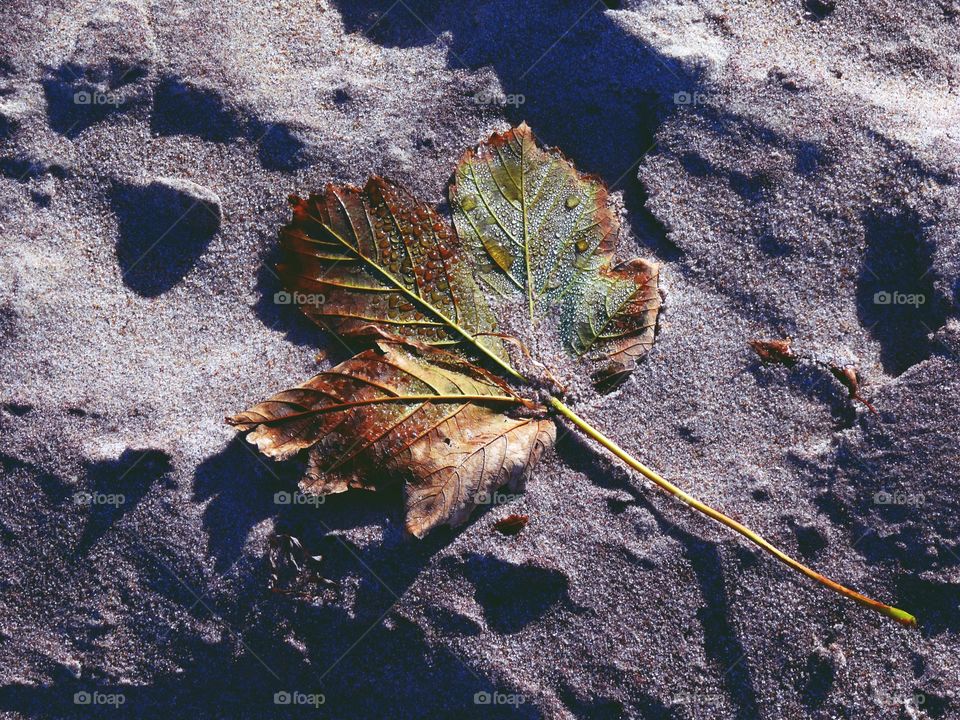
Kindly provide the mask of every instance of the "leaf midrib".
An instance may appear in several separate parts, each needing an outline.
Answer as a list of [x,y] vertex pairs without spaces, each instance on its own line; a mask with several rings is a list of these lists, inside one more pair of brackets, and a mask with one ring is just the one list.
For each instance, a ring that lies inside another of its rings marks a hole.
[[523,245],[526,273],[528,302],[531,325],[535,323],[535,301],[530,250],[525,184],[524,142],[522,137],[519,143],[520,147],[519,162],[521,216],[523,235]]
[[372,259],[363,254],[358,246],[354,247],[333,228],[311,213],[308,213],[309,217],[319,224],[348,250],[354,254],[363,262],[387,279],[402,293],[419,305],[432,313],[469,343],[480,353],[492,361],[516,380],[527,382],[526,378],[518,372],[507,362],[479,343],[471,333],[427,300],[410,290],[395,276]]
[[403,395],[383,396],[334,404],[312,409],[260,421],[256,424],[269,425],[315,415],[339,412],[357,407],[387,403],[424,403],[428,402],[469,404],[474,403],[487,403],[524,404],[524,400],[516,396],[473,394],[469,395],[447,394],[418,394],[414,395]]

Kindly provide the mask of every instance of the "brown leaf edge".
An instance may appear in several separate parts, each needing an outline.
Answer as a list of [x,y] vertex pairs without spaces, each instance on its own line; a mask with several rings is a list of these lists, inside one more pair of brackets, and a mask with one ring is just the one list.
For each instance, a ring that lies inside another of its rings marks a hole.
[[612,391],[628,378],[654,345],[658,328],[661,305],[659,285],[659,264],[638,257],[624,262],[611,269],[602,268],[601,273],[609,276],[633,281],[639,288],[612,317],[608,329],[621,336],[617,339],[608,340],[601,349],[608,362],[606,366],[594,372],[592,378],[596,390],[602,394]]
[[[310,461],[300,489],[322,496],[356,487],[372,490],[395,481],[404,482],[407,533],[419,538],[441,523],[456,526],[465,523],[482,498],[507,484],[514,493],[520,491],[544,450],[553,445],[556,429],[543,406],[517,395],[503,380],[455,354],[419,342],[386,336],[375,346],[291,389],[285,390],[226,421],[241,431],[251,431],[246,438],[267,456],[282,460],[307,449]],[[504,412],[503,402],[508,400],[513,412]],[[408,396],[403,394],[412,387],[419,389]]]

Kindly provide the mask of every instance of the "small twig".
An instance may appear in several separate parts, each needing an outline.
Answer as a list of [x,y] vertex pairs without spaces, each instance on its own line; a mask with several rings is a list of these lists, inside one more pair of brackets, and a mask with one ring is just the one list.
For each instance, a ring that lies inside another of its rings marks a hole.
[[879,414],[876,409],[861,393],[861,380],[857,368],[851,364],[837,365],[814,356],[798,353],[791,347],[792,339],[788,336],[782,340],[765,339],[747,341],[764,364],[777,364],[791,368],[802,362],[818,366],[826,369],[849,391],[849,397],[862,403],[874,414]]

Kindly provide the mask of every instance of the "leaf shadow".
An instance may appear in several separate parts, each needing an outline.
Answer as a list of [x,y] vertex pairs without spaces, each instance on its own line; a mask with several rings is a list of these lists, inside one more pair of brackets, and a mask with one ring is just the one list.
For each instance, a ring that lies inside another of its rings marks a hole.
[[[537,718],[534,707],[493,709],[473,703],[475,693],[499,690],[445,650],[432,648],[418,629],[400,618],[386,620],[396,599],[353,558],[352,570],[368,599],[348,607],[307,603],[272,594],[266,587],[269,569],[264,559],[240,566],[236,573],[210,572],[205,554],[170,538],[170,528],[180,528],[173,519],[138,512],[138,520],[112,534],[108,562],[70,562],[73,543],[58,540],[81,531],[81,516],[62,512],[63,494],[50,497],[39,488],[48,474],[32,464],[2,457],[3,470],[9,476],[25,518],[45,518],[43,523],[27,522],[16,536],[8,537],[6,522],[0,529],[7,555],[16,559],[16,577],[3,582],[5,593],[20,582],[33,589],[19,599],[43,628],[23,638],[8,633],[3,640],[12,648],[49,638],[54,657],[33,646],[22,652],[24,681],[13,680],[0,688],[0,715],[72,718],[107,717],[167,718],[174,716],[257,718],[318,717],[481,717]],[[118,636],[151,660],[149,671],[132,683],[124,681],[110,663]],[[214,503],[229,482],[241,488],[229,448],[227,456],[205,467],[200,496]],[[320,706],[275,703],[276,692],[324,693],[326,702]],[[91,474],[108,480],[119,466],[119,462],[96,465]],[[407,563],[402,572],[412,576],[434,545]],[[398,556],[384,552],[375,572],[385,575]],[[81,674],[60,660],[64,652],[81,664]],[[163,465],[163,458],[154,452],[140,463]],[[397,575],[387,581],[396,592],[404,587]],[[37,548],[42,548],[48,561],[35,563]],[[290,642],[294,629],[306,644]],[[238,493],[233,510],[244,508]],[[118,602],[125,608],[117,619]]]
[[255,314],[268,328],[283,328],[285,340],[300,346],[313,347],[327,352],[334,358],[345,359],[353,353],[344,341],[314,324],[293,302],[274,269],[282,254],[278,243],[274,243],[264,258],[257,275],[257,288],[258,299],[254,307]]
[[[295,621],[299,638],[311,638],[305,649],[312,671],[303,673],[296,686],[287,681],[280,689],[317,687],[317,672],[336,665],[336,674],[320,676],[328,705],[378,713],[385,707],[397,707],[397,717],[420,717],[431,708],[438,716],[456,706],[459,717],[538,717],[532,706],[489,709],[472,703],[475,692],[503,690],[478,677],[458,659],[446,656],[444,668],[435,667],[437,653],[447,653],[428,646],[420,630],[390,610],[435,554],[452,541],[458,532],[444,527],[422,540],[407,539],[398,508],[402,506],[399,487],[376,492],[357,490],[330,496],[315,504],[275,500],[278,492],[288,497],[294,490],[301,471],[297,461],[277,463],[259,459],[240,436],[198,466],[194,479],[194,500],[207,503],[203,518],[217,572],[224,573],[245,554],[249,562],[241,577],[242,595],[225,605],[208,600],[229,626],[244,629],[244,640],[271,666],[271,651],[262,649],[278,644],[277,635]],[[322,573],[337,582],[341,602],[324,605],[269,593],[270,566],[262,550],[246,547],[254,527],[273,517],[274,532],[295,535],[310,552],[322,555]],[[153,568],[154,589],[179,605],[196,606],[190,593],[160,569]],[[259,688],[258,705],[276,684],[253,664],[248,666],[251,686]],[[406,686],[396,680],[394,666],[383,662],[384,657],[403,659]],[[433,692],[438,672],[456,697],[454,701]],[[401,703],[410,693],[432,695],[414,708]],[[280,654],[275,662],[284,667],[303,663]],[[251,624],[251,603],[256,605],[256,622]],[[225,659],[212,658],[213,666],[222,666]],[[410,677],[421,678],[410,687]],[[389,627],[382,621],[390,615]]]

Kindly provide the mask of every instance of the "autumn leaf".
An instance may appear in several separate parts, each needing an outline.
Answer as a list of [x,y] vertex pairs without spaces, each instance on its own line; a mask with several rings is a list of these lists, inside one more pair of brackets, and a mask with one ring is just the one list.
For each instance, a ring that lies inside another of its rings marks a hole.
[[[319,494],[340,493],[352,487],[374,489],[388,482],[404,482],[406,529],[418,538],[440,523],[462,524],[480,500],[505,484],[518,493],[543,450],[554,442],[555,426],[550,419],[529,412],[536,405],[519,397],[500,379],[457,356],[420,343],[379,341],[374,347],[227,420],[240,430],[253,430],[247,438],[269,457],[283,460],[302,450],[309,450],[309,465],[300,489]],[[526,410],[526,416],[514,415],[511,411]]]
[[[517,370],[508,348],[526,348],[521,337],[555,337],[575,360],[590,368],[596,389],[605,391],[630,374],[654,342],[660,303],[657,264],[639,259],[617,261],[618,216],[602,181],[579,172],[559,150],[540,147],[525,123],[466,152],[456,168],[449,195],[455,230],[438,212],[388,180],[373,176],[363,188],[328,185],[322,194],[291,198],[294,218],[280,231],[283,257],[278,274],[303,311],[324,328],[369,345],[348,360],[227,420],[263,453],[279,461],[305,452],[309,462],[300,486],[307,492],[329,494],[356,488],[375,490],[391,483],[403,483],[408,533],[420,538],[439,524],[463,524],[478,503],[503,485],[520,490],[542,454],[555,440],[557,421],[561,418],[665,491],[736,532],[805,576],[903,623],[916,623],[912,615],[852,591],[794,560],[748,528],[666,481],[565,405],[555,384]],[[496,315],[523,306],[526,326],[503,322],[513,334],[505,335]]]

